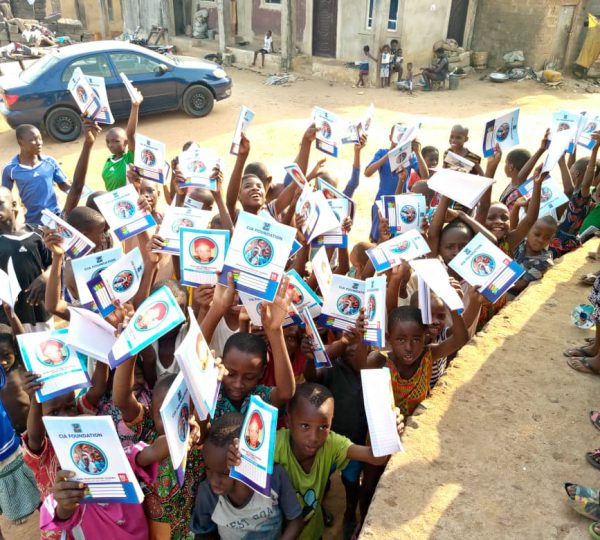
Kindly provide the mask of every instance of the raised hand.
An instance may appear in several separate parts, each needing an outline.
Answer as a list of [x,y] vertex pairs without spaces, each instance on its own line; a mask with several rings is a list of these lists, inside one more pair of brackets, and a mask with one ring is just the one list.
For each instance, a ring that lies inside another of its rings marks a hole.
[[144,99],[142,94],[137,88],[133,87],[133,96],[131,96],[131,100],[132,106],[137,107],[139,107],[142,103]]
[[34,393],[39,390],[43,387],[43,382],[39,380],[41,376],[37,373],[28,371],[23,374],[23,389],[28,395],[33,402],[36,398]]
[[231,468],[235,466],[239,466],[241,463],[241,454],[239,450],[239,439],[235,438],[229,447],[227,454],[227,467]]
[[381,242],[391,239],[392,237],[388,220],[384,216],[378,208],[379,222],[379,238]]
[[310,181],[317,178],[321,170],[325,164],[326,162],[326,158],[322,158],[324,159],[319,160],[312,170],[306,177],[307,181],[311,182]]
[[64,255],[63,238],[53,230],[46,227],[42,227],[43,239],[44,244],[53,255],[60,256]]
[[281,330],[284,319],[289,315],[290,308],[293,291],[289,286],[290,279],[284,276],[272,303],[263,302],[261,306],[261,318],[263,327],[266,333]]
[[227,276],[227,284],[226,286],[219,284],[216,285],[213,296],[213,306],[223,313],[225,313],[233,304],[235,297],[235,285],[233,273],[229,272]]
[[250,140],[246,137],[245,133],[242,133],[241,135],[238,153],[239,156],[243,156],[247,157],[249,155],[250,151]]
[[59,470],[56,474],[56,479],[52,491],[57,504],[56,511],[57,517],[62,520],[68,519],[75,512],[85,495],[86,484],[72,480],[76,475],[74,471]]
[[95,122],[87,118],[83,120],[84,138],[84,142],[90,144],[94,144],[96,140],[98,135],[102,130],[99,125]]

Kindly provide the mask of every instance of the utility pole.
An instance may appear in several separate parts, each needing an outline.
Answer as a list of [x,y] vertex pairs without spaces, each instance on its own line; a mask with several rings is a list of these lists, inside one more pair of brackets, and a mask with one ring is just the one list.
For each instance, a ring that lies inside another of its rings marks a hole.
[[282,68],[285,72],[291,71],[295,48],[295,26],[294,28],[295,14],[294,12],[295,4],[294,0],[282,0],[281,19],[282,59],[281,58]]

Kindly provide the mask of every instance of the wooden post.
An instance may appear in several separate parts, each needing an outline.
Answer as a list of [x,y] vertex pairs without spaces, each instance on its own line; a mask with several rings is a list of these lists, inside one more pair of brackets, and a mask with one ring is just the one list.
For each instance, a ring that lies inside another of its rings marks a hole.
[[228,26],[228,21],[227,23],[225,19],[226,13],[225,7],[224,0],[216,0],[218,15],[218,28],[219,50],[221,54],[225,54],[227,45],[227,38],[226,34]]
[[287,72],[291,70],[294,53],[295,36],[294,27],[295,16],[294,9],[294,0],[282,0],[281,19],[281,68]]

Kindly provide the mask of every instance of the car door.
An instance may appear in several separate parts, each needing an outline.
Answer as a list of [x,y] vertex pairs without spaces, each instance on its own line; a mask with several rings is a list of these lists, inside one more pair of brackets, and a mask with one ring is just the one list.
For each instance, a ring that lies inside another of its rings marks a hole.
[[113,116],[118,117],[128,116],[129,108],[129,98],[125,99],[126,91],[117,73],[114,71],[106,54],[101,53],[79,57],[68,64],[61,76],[61,82],[64,84],[65,92],[74,70],[79,67],[84,74],[92,76],[99,76],[104,78],[108,98]]
[[142,94],[144,98],[140,111],[142,113],[169,110],[177,108],[178,100],[176,84],[171,71],[164,71],[160,66],[167,66],[158,60],[140,53],[127,51],[109,53],[111,60],[117,73],[124,73],[132,83]]

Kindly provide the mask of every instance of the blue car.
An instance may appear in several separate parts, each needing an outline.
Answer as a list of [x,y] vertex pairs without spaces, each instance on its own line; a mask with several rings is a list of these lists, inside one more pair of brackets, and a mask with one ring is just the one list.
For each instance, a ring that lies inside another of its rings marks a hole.
[[87,75],[104,77],[108,97],[113,115],[116,119],[129,117],[130,98],[118,74],[124,73],[144,97],[139,113],[146,114],[181,109],[192,117],[203,117],[210,113],[215,102],[230,97],[232,82],[220,65],[203,60],[179,57],[168,57],[130,43],[117,41],[100,41],[72,45],[57,49],[33,63],[17,76],[0,77],[0,111],[12,128],[25,123],[32,124],[46,131],[55,140],[65,142],[77,139],[82,130],[80,112],[67,87],[73,72],[78,67]]

